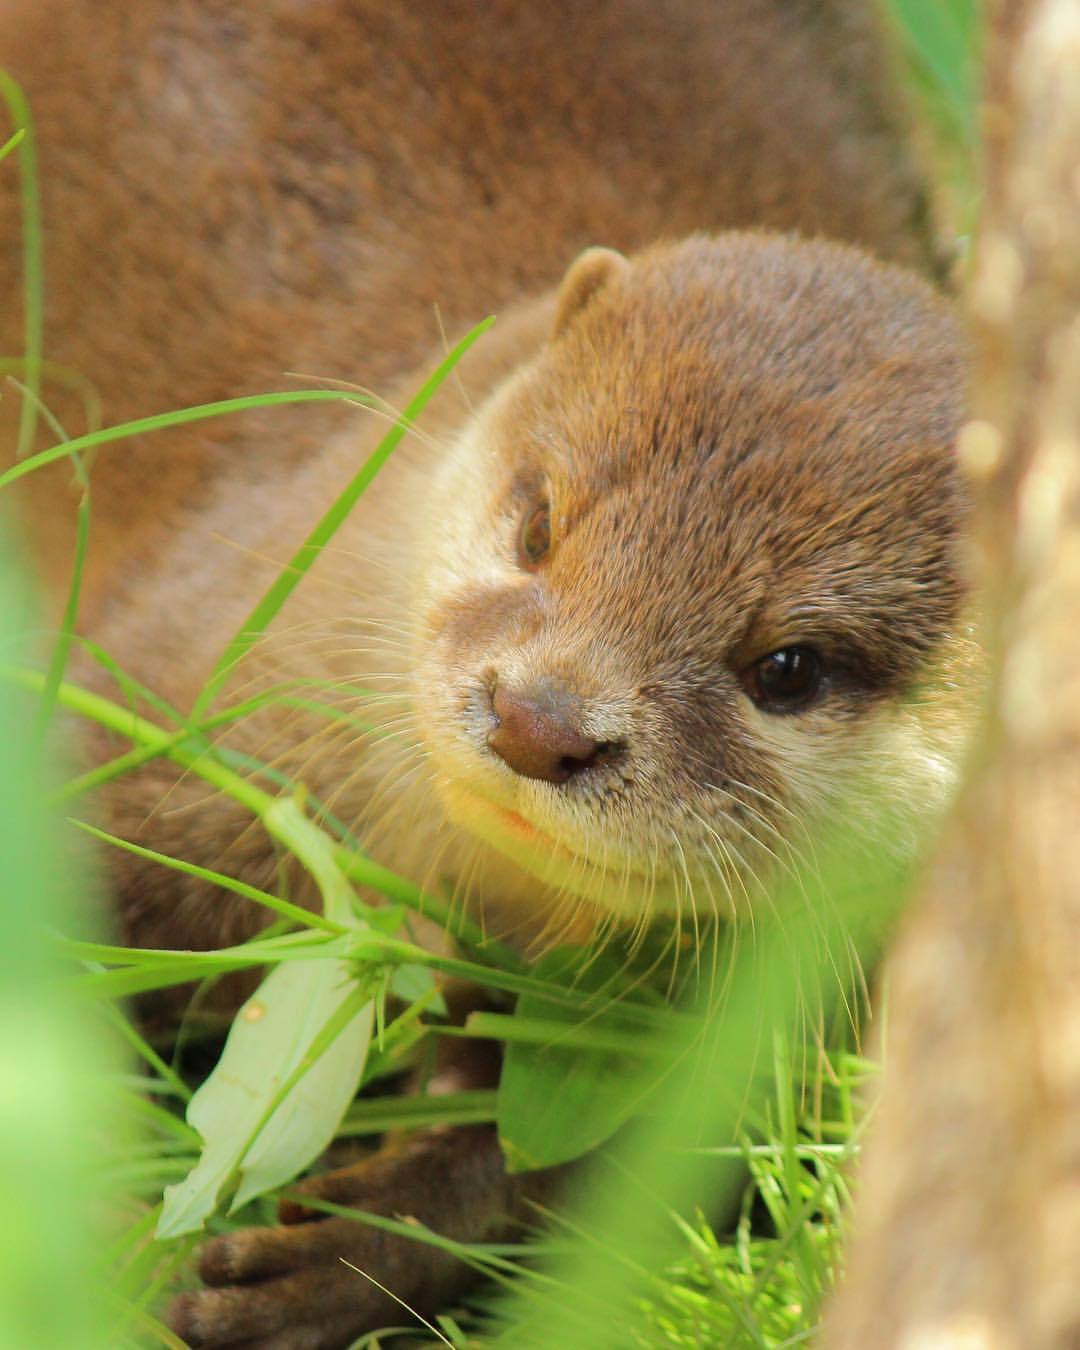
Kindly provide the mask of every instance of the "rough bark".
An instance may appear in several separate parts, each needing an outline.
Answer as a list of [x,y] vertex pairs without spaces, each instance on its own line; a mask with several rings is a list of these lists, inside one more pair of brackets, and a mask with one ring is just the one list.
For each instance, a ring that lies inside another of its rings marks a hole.
[[973,568],[990,668],[985,712],[967,785],[890,965],[888,1063],[866,1157],[848,1276],[832,1308],[821,1343],[830,1350],[983,1350],[1063,1350],[1080,1346],[1080,9],[1078,0],[1001,1],[990,16],[991,44],[985,117],[988,186],[968,305],[978,353],[972,416],[959,445],[977,500]]

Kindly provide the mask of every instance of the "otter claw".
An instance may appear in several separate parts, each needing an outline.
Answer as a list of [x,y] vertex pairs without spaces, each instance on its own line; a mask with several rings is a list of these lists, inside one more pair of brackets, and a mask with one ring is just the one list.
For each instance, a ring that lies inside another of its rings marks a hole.
[[302,1204],[302,1194],[387,1215],[415,1214],[431,1227],[461,1241],[477,1240],[505,1228],[518,1186],[507,1180],[494,1131],[484,1127],[463,1127],[420,1135],[398,1151],[385,1150],[357,1165],[308,1180],[298,1187],[301,1200],[282,1202],[283,1223],[275,1227],[241,1229],[209,1241],[201,1253],[200,1272],[206,1288],[177,1297],[168,1317],[173,1331],[189,1346],[240,1350],[343,1350],[357,1335],[402,1321],[402,1303],[426,1316],[456,1297],[475,1281],[475,1272],[443,1249],[347,1218],[322,1217]]
[[171,1308],[170,1323],[177,1335],[192,1347],[218,1347],[250,1342],[253,1346],[340,1347],[393,1311],[394,1305],[350,1265],[361,1268],[378,1260],[379,1233],[347,1220],[332,1220],[293,1228],[245,1229],[214,1240],[204,1249],[199,1271],[208,1288],[179,1296]]

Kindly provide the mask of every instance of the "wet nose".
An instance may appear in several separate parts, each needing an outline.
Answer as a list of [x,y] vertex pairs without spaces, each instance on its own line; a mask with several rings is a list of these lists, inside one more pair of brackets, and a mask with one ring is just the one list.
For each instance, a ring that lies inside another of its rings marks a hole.
[[512,770],[525,777],[561,784],[591,765],[608,749],[608,743],[599,742],[580,732],[580,703],[567,689],[551,683],[540,683],[521,691],[497,684],[491,702],[499,724],[488,734],[488,745]]

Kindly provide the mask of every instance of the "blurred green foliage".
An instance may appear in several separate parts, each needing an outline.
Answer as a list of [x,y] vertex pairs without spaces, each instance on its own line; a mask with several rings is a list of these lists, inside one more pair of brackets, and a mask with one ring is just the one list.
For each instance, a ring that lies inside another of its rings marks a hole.
[[[101,1026],[95,1027],[66,983],[50,934],[52,929],[83,930],[93,915],[95,889],[84,859],[77,861],[58,820],[45,809],[40,748],[33,734],[34,702],[28,695],[0,681],[0,744],[4,747],[0,789],[0,1201],[0,1345],[26,1350],[107,1349],[101,1269],[94,1269],[105,1215],[99,1170],[101,1141],[109,1131],[108,1070],[114,1067]],[[28,636],[38,630],[28,591],[18,572],[10,520],[0,517],[0,663],[28,657]]]

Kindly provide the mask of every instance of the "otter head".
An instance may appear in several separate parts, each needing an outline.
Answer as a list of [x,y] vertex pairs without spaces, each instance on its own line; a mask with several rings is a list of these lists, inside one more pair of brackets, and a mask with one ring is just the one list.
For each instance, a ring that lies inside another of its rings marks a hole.
[[883,796],[917,810],[941,796],[955,701],[947,674],[962,595],[957,556],[964,501],[954,456],[965,358],[947,308],[918,280],[844,248],[764,236],[734,235],[654,248],[634,260],[592,249],[567,274],[550,342],[499,389],[461,435],[433,489],[416,605],[415,696],[441,797],[451,819],[511,860],[541,892],[570,894],[633,917],[688,901],[707,911],[730,908],[823,818],[848,810],[852,830],[872,830],[860,803]]

